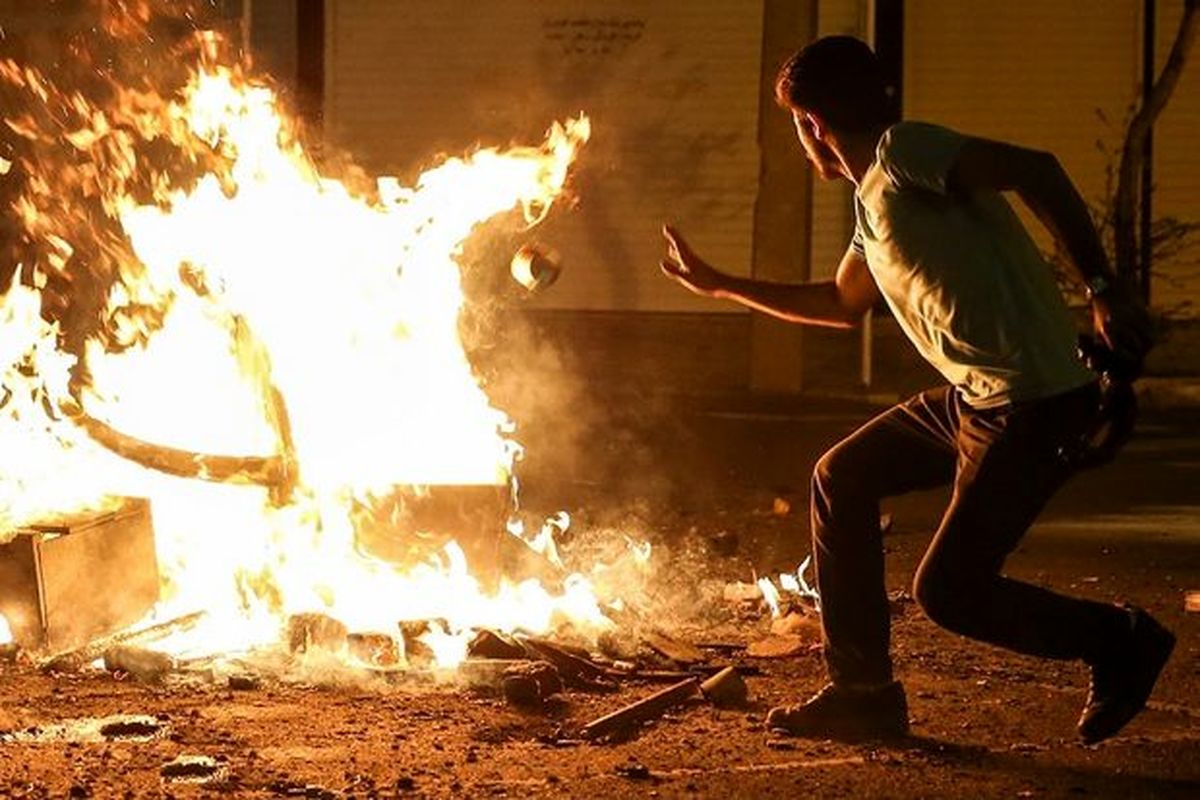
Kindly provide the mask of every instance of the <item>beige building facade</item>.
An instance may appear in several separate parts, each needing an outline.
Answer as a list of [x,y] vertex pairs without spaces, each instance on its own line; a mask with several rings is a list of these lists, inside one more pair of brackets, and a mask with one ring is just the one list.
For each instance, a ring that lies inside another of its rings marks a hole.
[[[730,0],[669,4],[647,0],[323,0],[242,0],[221,4],[238,17],[257,66],[270,74],[334,144],[371,170],[411,177],[442,153],[461,153],[479,145],[537,142],[550,122],[584,111],[592,117],[595,134],[577,167],[578,208],[557,210],[535,235],[564,254],[564,273],[554,290],[523,304],[520,311],[566,338],[582,336],[613,369],[635,369],[705,390],[755,389],[782,392],[896,382],[916,368],[889,320],[877,318],[864,337],[801,330],[685,293],[657,274],[661,222],[678,222],[702,252],[731,271],[783,280],[827,277],[845,248],[851,228],[849,187],[814,182],[794,141],[789,118],[772,101],[774,71],[794,48],[820,34],[849,33],[871,40],[883,35],[902,52],[898,72],[904,115],[1056,152],[1090,203],[1105,205],[1126,121],[1141,89],[1146,7],[1154,8],[1156,62],[1161,67],[1183,10],[1183,0],[1004,0]],[[1200,54],[1194,54],[1153,134],[1153,217],[1200,223]],[[1200,236],[1190,248],[1154,263],[1153,306],[1185,320],[1200,317]],[[23,0],[0,0],[5,28],[32,41],[61,27]],[[712,336],[694,370],[678,342]]]

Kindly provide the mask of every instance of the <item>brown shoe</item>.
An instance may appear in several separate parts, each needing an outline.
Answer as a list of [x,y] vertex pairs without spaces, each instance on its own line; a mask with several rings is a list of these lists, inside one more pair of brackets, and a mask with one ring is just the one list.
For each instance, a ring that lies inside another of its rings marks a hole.
[[766,724],[769,729],[795,736],[817,738],[850,739],[892,738],[907,735],[909,727],[906,697],[902,686],[897,680],[880,688],[863,690],[827,685],[813,698],[800,705],[776,707],[769,712]]

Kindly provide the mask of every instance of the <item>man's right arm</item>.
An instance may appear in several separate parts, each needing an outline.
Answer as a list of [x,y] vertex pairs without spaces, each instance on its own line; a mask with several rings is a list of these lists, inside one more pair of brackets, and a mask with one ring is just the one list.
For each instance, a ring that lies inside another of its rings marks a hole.
[[1094,223],[1083,199],[1056,157],[1049,153],[984,139],[968,138],[962,147],[953,166],[950,179],[958,189],[1014,190],[1067,251],[1080,281],[1088,286],[1098,285],[1102,290],[1091,296],[1095,328],[1109,346],[1126,352],[1140,359],[1153,343],[1154,336],[1150,316],[1138,295],[1114,274]]
[[716,269],[699,258],[675,230],[668,226],[663,228],[668,245],[667,257],[660,263],[664,273],[695,293],[705,296],[726,299],[790,322],[841,328],[854,328],[879,299],[879,293],[863,257],[852,248],[848,248],[839,265],[833,280],[798,283],[785,283],[733,276]]

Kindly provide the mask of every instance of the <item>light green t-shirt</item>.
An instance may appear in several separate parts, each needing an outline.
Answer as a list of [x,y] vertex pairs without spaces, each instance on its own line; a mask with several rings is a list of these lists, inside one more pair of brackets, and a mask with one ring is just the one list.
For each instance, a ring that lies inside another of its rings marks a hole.
[[1012,208],[998,192],[955,193],[948,190],[948,176],[965,137],[945,127],[906,121],[889,128],[878,144],[876,158],[855,191],[856,229],[853,245],[864,256],[872,275],[902,329],[920,352],[974,407],[983,408],[1051,396],[1082,386],[1096,378],[1076,357],[1076,330],[1051,270]]

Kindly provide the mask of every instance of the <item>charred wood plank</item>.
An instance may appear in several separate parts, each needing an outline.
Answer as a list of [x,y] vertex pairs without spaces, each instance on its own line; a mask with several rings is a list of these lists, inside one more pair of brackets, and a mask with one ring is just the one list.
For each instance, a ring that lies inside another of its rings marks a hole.
[[689,666],[706,662],[708,659],[704,652],[695,646],[676,639],[660,632],[650,632],[643,635],[642,640],[648,647],[669,660],[683,666]]
[[488,659],[521,659],[526,657],[527,651],[516,641],[503,633],[487,629],[480,629],[468,645],[467,653],[469,657]]
[[48,672],[71,672],[76,671],[104,656],[109,649],[114,647],[148,643],[177,632],[189,630],[206,617],[207,611],[198,611],[137,630],[120,632],[88,643],[80,647],[57,654],[39,665],[42,670]]
[[581,732],[584,739],[614,738],[628,735],[645,722],[660,716],[673,708],[700,697],[700,681],[693,677],[679,682],[595,720],[585,725]]
[[526,650],[532,660],[542,660],[553,664],[558,670],[566,684],[578,688],[602,691],[613,691],[616,687],[610,680],[610,672],[590,660],[574,654],[556,644],[543,639],[518,635],[517,640]]

